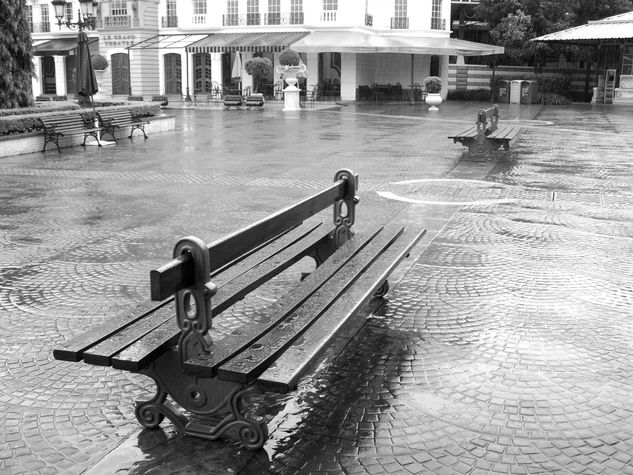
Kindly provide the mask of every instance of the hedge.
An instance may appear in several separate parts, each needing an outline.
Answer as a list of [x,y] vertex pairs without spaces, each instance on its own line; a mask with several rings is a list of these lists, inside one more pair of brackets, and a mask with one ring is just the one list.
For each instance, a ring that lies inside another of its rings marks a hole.
[[[27,133],[37,131],[41,129],[41,123],[37,120],[41,117],[61,114],[59,107],[51,112],[41,112],[41,108],[28,108],[28,110],[35,112],[30,114],[5,116],[0,118],[0,136]],[[144,103],[137,105],[118,105],[103,107],[103,109],[129,109],[134,117],[148,117],[160,114],[160,105],[155,103]],[[80,113],[85,118],[94,121],[94,110],[91,108],[84,108]],[[70,108],[74,110],[79,108]],[[22,112],[27,109],[21,109]]]

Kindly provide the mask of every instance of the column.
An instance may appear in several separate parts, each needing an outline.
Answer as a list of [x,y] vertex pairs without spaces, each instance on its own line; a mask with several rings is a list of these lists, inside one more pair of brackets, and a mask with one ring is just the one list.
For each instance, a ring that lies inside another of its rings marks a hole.
[[319,79],[318,75],[319,67],[318,69],[319,61],[319,53],[308,53],[306,58],[307,62],[306,66],[307,68],[307,85],[309,86],[308,91],[311,91],[311,87],[318,84]]
[[32,88],[33,98],[43,94],[42,85],[40,78],[42,77],[41,58],[40,56],[34,56],[33,58],[34,70],[34,74],[32,78]]
[[356,53],[341,53],[341,100],[346,101],[355,101],[356,97],[357,79],[356,81],[357,58]]
[[54,56],[55,67],[56,83],[56,95],[62,96],[67,94],[66,81],[66,77],[65,56]]
[[442,83],[442,88],[440,92],[442,99],[446,100],[448,90],[449,78],[449,73],[448,75],[449,67],[449,56],[440,56],[439,58],[440,62],[440,66],[439,70],[440,76]]

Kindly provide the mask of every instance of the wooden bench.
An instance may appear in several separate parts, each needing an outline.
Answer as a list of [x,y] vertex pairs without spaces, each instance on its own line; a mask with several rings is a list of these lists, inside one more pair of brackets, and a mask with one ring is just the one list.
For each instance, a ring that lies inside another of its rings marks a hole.
[[48,142],[54,142],[59,153],[61,153],[59,145],[59,138],[76,135],[83,135],[84,139],[82,145],[85,146],[86,139],[90,136],[94,137],[97,141],[98,145],[101,146],[99,133],[102,129],[94,126],[94,122],[85,120],[81,114],[73,113],[68,113],[56,115],[43,116],[38,119],[42,125],[44,132],[44,144],[42,152],[45,152]]
[[517,136],[520,131],[519,128],[508,126],[498,126],[499,115],[498,106],[495,105],[487,109],[481,109],[478,111],[476,121],[474,126],[458,134],[447,137],[453,139],[454,143],[461,142],[464,146],[468,147],[467,158],[475,160],[492,160],[494,151],[503,146],[504,150],[509,150],[511,140]]
[[228,94],[223,97],[223,103],[224,105],[227,109],[231,107],[241,107],[243,103],[243,99],[242,95],[236,94]]
[[[149,376],[156,383],[157,393],[151,400],[136,402],[136,418],[146,428],[157,428],[166,416],[185,434],[212,440],[234,427],[242,444],[251,449],[260,448],[269,436],[266,423],[242,413],[242,397],[254,391],[289,392],[295,388],[300,377],[311,370],[352,315],[373,296],[380,298],[388,291],[387,277],[425,233],[424,229],[404,229],[403,225],[375,226],[362,233],[354,233],[357,176],[349,170],[339,170],[333,183],[315,194],[208,245],[194,237],[186,237],[176,244],[171,261],[150,273],[152,299],[162,303],[140,309],[137,314],[116,316],[54,350],[56,359],[108,366]],[[292,289],[273,303],[258,309],[252,318],[235,327],[235,318],[222,312],[306,256],[313,258],[318,266],[303,279],[297,279]],[[334,213],[334,225],[309,220],[316,214],[332,205]],[[220,329],[211,342],[209,334],[212,325]]]
[[135,118],[129,109],[102,109],[97,112],[102,130],[102,136],[108,134],[115,140],[115,130],[130,127],[130,133],[128,138],[132,139],[133,130],[140,130],[143,134],[145,139],[148,138],[144,129],[145,125],[149,124],[149,121]]

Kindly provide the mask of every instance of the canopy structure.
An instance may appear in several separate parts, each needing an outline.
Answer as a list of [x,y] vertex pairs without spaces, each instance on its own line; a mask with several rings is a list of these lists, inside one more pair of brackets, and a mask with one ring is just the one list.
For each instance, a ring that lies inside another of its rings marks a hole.
[[275,32],[222,33],[211,34],[187,47],[187,52],[198,53],[237,52],[280,52],[310,33],[309,31],[304,31],[282,32],[279,31]]
[[197,41],[207,37],[208,34],[162,34],[153,36],[147,39],[129,46],[128,49],[159,49],[182,48],[186,47]]
[[[33,56],[66,56],[74,54],[73,51],[77,49],[78,45],[77,37],[70,37],[68,38],[58,38],[42,42],[34,46]],[[92,45],[99,42],[98,38],[90,38],[88,44]]]
[[480,56],[498,54],[503,54],[504,47],[472,42],[451,38],[431,37],[407,35],[381,34],[363,31],[351,31],[320,31],[314,32],[291,45],[292,49],[304,53],[338,52],[343,53],[392,53],[442,55],[473,56]]
[[591,21],[586,24],[535,38],[531,41],[567,42],[591,44],[596,44],[606,40],[616,40],[633,39],[633,11],[627,13],[621,14],[595,21]]

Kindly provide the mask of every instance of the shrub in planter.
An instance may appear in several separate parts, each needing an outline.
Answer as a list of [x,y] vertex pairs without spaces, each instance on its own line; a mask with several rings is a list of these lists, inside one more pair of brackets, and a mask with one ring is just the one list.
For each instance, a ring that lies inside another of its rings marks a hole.
[[129,101],[143,101],[143,96],[128,96],[127,99]]
[[280,65],[285,66],[297,66],[301,63],[301,59],[298,53],[289,48],[284,50],[280,53],[279,60]]
[[268,79],[271,79],[273,71],[273,63],[267,58],[256,57],[246,62],[245,67],[246,72],[253,77],[253,93],[260,93],[262,84]]
[[92,64],[94,70],[103,70],[107,69],[108,65],[109,65],[107,59],[103,56],[99,54],[96,54],[91,56],[91,60]]
[[440,93],[442,85],[440,77],[435,76],[430,76],[424,79],[425,88],[427,93],[433,94]]

